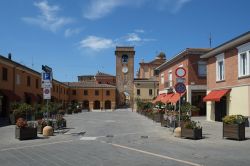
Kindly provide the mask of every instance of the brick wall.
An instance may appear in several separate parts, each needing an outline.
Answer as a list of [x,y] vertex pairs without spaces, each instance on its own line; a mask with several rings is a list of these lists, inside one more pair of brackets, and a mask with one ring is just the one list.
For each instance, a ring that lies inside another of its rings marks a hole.
[[250,77],[242,78],[238,78],[238,52],[237,48],[233,48],[224,52],[225,72],[224,70],[225,77],[225,81],[216,82],[216,57],[212,57],[208,59],[208,63],[207,67],[208,75],[207,77],[208,81],[207,80],[208,89],[213,89],[224,88],[228,87],[237,86],[250,83]]

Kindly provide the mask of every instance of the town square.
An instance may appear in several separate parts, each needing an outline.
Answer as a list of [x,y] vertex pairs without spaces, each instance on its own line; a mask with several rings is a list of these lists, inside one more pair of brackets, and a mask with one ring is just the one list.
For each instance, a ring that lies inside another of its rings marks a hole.
[[[247,7],[250,3],[245,0],[241,2],[224,0],[217,2],[190,0],[106,0],[69,1],[43,0],[28,1],[4,0],[0,2],[0,19],[3,23],[0,29],[0,66],[0,166],[42,165],[96,166],[123,165],[183,165],[200,166],[204,165],[233,166],[249,165],[250,131],[250,26],[248,22]],[[230,11],[240,11],[235,13]]]

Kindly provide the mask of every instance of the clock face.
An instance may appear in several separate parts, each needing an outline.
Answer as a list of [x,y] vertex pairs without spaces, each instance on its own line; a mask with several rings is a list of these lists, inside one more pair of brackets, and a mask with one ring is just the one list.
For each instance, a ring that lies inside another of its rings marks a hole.
[[123,67],[122,70],[123,73],[127,73],[128,72],[128,68],[127,67]]

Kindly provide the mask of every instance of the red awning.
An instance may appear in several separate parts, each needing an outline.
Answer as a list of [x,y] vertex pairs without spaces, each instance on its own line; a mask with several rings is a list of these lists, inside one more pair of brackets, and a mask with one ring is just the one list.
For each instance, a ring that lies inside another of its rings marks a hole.
[[4,89],[0,90],[1,93],[5,96],[11,101],[20,101],[21,100],[20,96],[16,95],[13,91],[9,90],[2,90]]
[[155,104],[157,102],[161,101],[161,99],[167,94],[164,93],[159,95],[158,95],[154,101],[151,103]]
[[169,102],[173,103],[177,103],[179,101],[180,97],[181,97],[186,93],[178,94],[180,93],[176,93],[173,95],[172,96],[169,100]]
[[205,102],[210,101],[220,101],[221,97],[222,97],[231,91],[231,89],[225,89],[223,90],[219,90],[211,91],[208,95],[203,98],[204,103]]
[[168,94],[167,94],[161,98],[161,102],[165,103],[169,103],[170,98],[174,95],[174,93],[170,93]]

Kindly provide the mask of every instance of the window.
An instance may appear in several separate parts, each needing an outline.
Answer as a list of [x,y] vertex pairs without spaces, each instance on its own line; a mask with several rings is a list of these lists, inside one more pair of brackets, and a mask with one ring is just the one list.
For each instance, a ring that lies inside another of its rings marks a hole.
[[95,90],[95,96],[99,96],[99,90]]
[[128,63],[128,55],[122,55],[122,63]]
[[39,86],[39,82],[37,78],[36,80],[36,87],[38,90]]
[[164,84],[164,73],[162,73],[161,76],[161,84]]
[[106,96],[110,96],[110,91],[108,89],[106,92]]
[[137,95],[140,96],[140,89],[137,89]]
[[87,96],[88,94],[88,90],[84,90],[84,96]]
[[149,89],[149,94],[151,97],[153,93],[152,89]]
[[18,73],[16,76],[16,84],[19,85],[20,85],[20,75]]
[[30,76],[27,76],[27,86],[31,86],[31,80]]
[[55,92],[55,86],[53,84],[53,92]]
[[2,70],[2,79],[3,81],[7,81],[8,79],[8,69],[3,67]]
[[56,90],[57,94],[58,93],[58,89],[59,89],[57,85]]
[[76,95],[76,90],[72,90],[72,95]]
[[169,87],[170,87],[174,86],[171,84],[173,83],[172,78],[172,71],[171,69],[168,73],[168,74]]
[[202,77],[205,77],[207,74],[206,62],[202,61],[199,61],[198,64],[198,75]]
[[157,89],[157,96],[159,93],[159,89]]
[[224,76],[224,69],[225,71],[224,66],[224,54],[219,54],[221,55],[216,56],[216,81],[221,81],[225,79]]
[[245,44],[244,44],[238,47],[238,73],[239,77],[246,76],[250,75],[250,42]]

